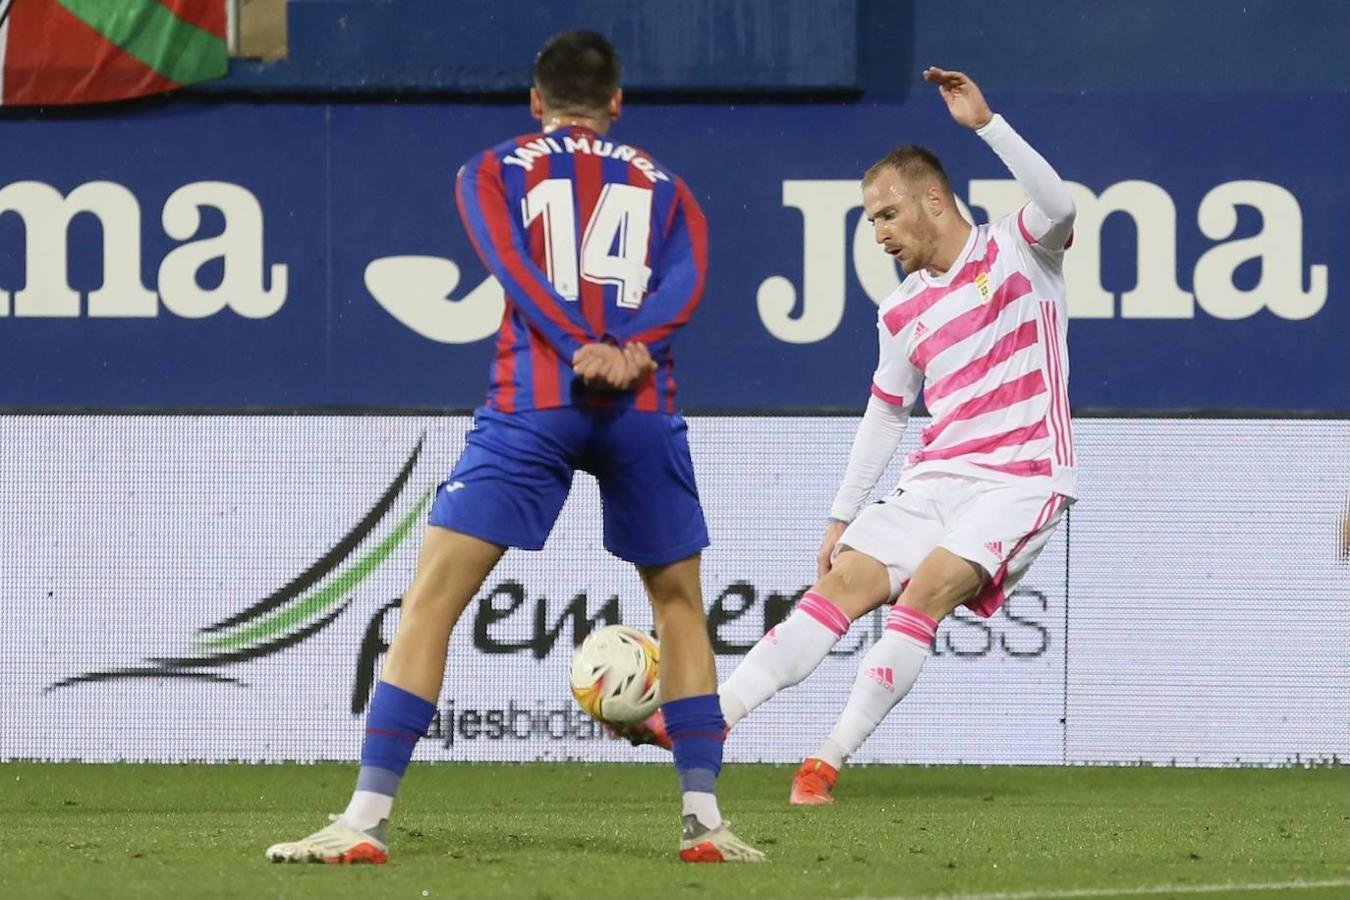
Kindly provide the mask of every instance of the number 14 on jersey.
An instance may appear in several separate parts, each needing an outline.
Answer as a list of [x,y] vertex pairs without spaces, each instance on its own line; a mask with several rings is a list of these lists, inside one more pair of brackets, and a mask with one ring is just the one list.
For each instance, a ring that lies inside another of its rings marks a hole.
[[639,309],[646,293],[651,272],[646,262],[651,223],[652,192],[648,189],[621,183],[605,183],[578,246],[573,181],[565,178],[552,178],[541,182],[529,191],[522,202],[524,223],[527,228],[543,216],[545,267],[549,280],[562,297],[570,301],[578,300],[581,278],[596,284],[617,286],[617,304],[624,308]]

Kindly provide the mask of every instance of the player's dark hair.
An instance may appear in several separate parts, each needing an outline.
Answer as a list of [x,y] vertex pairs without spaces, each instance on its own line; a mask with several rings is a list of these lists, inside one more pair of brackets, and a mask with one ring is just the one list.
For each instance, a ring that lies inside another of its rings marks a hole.
[[604,116],[611,99],[618,89],[621,70],[620,56],[605,37],[592,31],[574,30],[561,33],[550,39],[537,56],[533,73],[535,85],[542,96],[545,107],[551,112]]
[[939,159],[933,152],[922,146],[911,144],[893,148],[865,172],[862,181],[864,186],[873,181],[887,168],[895,169],[906,181],[919,182],[932,178],[936,179],[947,194],[952,196],[952,190],[949,179]]

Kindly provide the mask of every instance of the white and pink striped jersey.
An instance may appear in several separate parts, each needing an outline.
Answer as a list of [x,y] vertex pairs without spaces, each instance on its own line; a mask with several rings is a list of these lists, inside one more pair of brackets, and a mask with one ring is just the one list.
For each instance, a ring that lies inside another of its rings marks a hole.
[[872,382],[872,394],[893,407],[909,408],[921,390],[933,421],[922,433],[921,448],[909,456],[900,478],[901,488],[925,473],[936,472],[1011,482],[1045,478],[1052,491],[1076,497],[1076,473],[1068,397],[1067,300],[1062,271],[1063,250],[1040,246],[1024,221],[1024,209],[972,230],[958,261],[940,278],[920,269],[881,304],[878,321],[881,357]]
[[1051,166],[998,114],[976,132],[1008,167],[1029,199],[1018,213],[972,229],[954,264],[939,276],[922,269],[908,276],[879,309],[880,360],[872,381],[872,394],[854,440],[844,477],[829,510],[832,520],[852,522],[900,444],[908,417],[921,389],[933,421],[902,469],[899,487],[919,491],[925,473],[943,473],[1042,488],[1076,498],[1076,475],[1067,388],[1067,300],[1062,271],[1063,250],[1071,243],[1075,209],[1070,191]]

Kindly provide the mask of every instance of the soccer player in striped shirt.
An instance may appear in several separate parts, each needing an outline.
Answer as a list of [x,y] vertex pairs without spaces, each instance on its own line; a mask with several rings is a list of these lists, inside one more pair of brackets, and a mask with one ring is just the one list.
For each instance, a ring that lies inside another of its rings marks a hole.
[[[819,579],[791,616],[756,645],[721,690],[728,723],[732,723],[815,668],[856,619],[884,602],[893,604],[883,636],[865,655],[845,708],[829,735],[793,777],[792,803],[830,803],[837,772],[915,683],[942,620],[963,604],[982,617],[992,616],[1044,547],[1077,490],[1067,387],[1066,299],[1061,257],[1071,240],[1075,209],[1069,190],[1049,164],[988,106],[977,85],[963,73],[929,68],[923,78],[936,85],[955,122],[975,131],[1007,165],[1029,199],[1017,213],[975,228],[959,215],[947,176],[932,153],[913,146],[897,148],[868,170],[863,179],[864,210],[884,251],[899,261],[908,278],[879,308],[880,355],[868,404],[819,550]],[[898,447],[909,412],[921,389],[932,420],[891,494],[864,508],[864,503]]]
[[[819,551],[817,581],[789,617],[760,640],[719,690],[728,726],[814,670],[858,617],[885,603],[893,604],[883,636],[864,657],[845,708],[828,737],[796,772],[790,797],[794,804],[830,803],[838,770],[913,686],[930,651],[939,622],[962,604],[984,618],[995,612],[1044,547],[1077,491],[1067,387],[1066,298],[1061,262],[1071,238],[1075,209],[1069,190],[1049,164],[988,106],[975,82],[962,73],[929,68],[923,78],[937,86],[955,122],[974,130],[1008,166],[1029,199],[1018,212],[976,228],[960,215],[946,173],[933,153],[913,145],[894,149],[866,172],[862,182],[865,212],[883,249],[898,261],[908,277],[879,308],[880,355],[868,401]],[[921,389],[932,418],[891,495],[863,507],[898,447],[909,413]]]
[[671,340],[693,313],[703,292],[707,247],[704,215],[684,182],[644,151],[609,139],[606,133],[622,109],[618,55],[602,35],[578,31],[555,36],[537,56],[530,106],[543,129],[503,142],[473,157],[459,172],[456,195],[461,216],[480,257],[505,290],[506,302],[487,394],[458,463],[436,495],[412,584],[403,598],[400,622],[370,706],[355,793],[344,813],[313,836],[267,849],[274,861],[385,862],[387,826],[395,794],[416,744],[435,713],[452,627],[507,548],[541,549],[568,494],[575,469],[593,473],[602,492],[605,548],[637,566],[650,597],[662,646],[661,706],[680,778],[683,806],[680,858],[691,862],[760,861],[764,855],[732,835],[721,818],[715,793],[725,735],[699,582],[700,552],[709,544],[682,417],[676,412]]

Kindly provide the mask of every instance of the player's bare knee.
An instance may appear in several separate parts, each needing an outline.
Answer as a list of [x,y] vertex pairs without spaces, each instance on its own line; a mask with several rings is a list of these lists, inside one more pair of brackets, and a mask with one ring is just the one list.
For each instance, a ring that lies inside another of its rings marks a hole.
[[671,612],[677,613],[684,609],[689,609],[702,611],[702,597],[701,588],[697,578],[689,579],[665,579],[648,580],[646,585],[649,598],[654,609],[658,615],[665,615]]
[[696,554],[688,558],[669,564],[654,566],[638,566],[638,571],[647,590],[655,614],[659,620],[669,613],[696,611],[702,616],[702,594],[699,573],[700,557]]
[[979,565],[939,547],[922,563],[898,599],[898,603],[919,611],[936,620],[940,621],[958,607],[974,599],[988,582],[989,576]]
[[897,600],[897,603],[923,613],[936,621],[942,621],[957,608],[972,600],[977,596],[982,582],[969,583],[933,582],[919,583],[916,578],[906,587]]
[[826,597],[853,621],[883,603],[889,598],[891,590],[889,576],[885,566],[870,556],[850,549],[845,549],[839,554],[830,570],[817,583],[815,590]]
[[963,599],[953,596],[945,596],[940,594],[915,592],[906,589],[897,600],[898,604],[918,611],[939,622],[943,620],[968,599],[974,598],[972,593],[969,598]]
[[439,623],[447,617],[454,622],[467,605],[505,552],[505,548],[462,533],[431,525],[425,532],[413,580],[405,592],[401,604],[401,620],[424,619],[428,625]]

